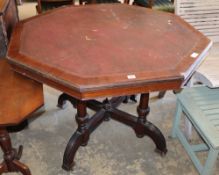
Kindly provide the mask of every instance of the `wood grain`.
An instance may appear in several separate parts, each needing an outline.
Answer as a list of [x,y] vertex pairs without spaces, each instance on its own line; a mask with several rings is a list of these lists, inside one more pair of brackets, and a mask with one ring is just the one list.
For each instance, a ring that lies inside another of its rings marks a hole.
[[15,69],[20,72],[24,72],[29,76],[41,82],[51,84],[57,88],[63,90],[63,88],[69,89],[65,92],[80,99],[86,99],[104,96],[113,96],[120,93],[125,94],[141,93],[145,92],[169,89],[179,89],[184,79],[183,73],[189,70],[188,76],[195,70],[190,68],[197,62],[198,58],[192,58],[191,54],[195,52],[201,55],[203,51],[207,48],[210,42],[207,38],[188,24],[178,17],[172,14],[153,11],[149,9],[121,4],[102,4],[100,5],[91,5],[76,7],[73,6],[55,10],[19,23],[16,27],[9,49],[8,58]]
[[13,71],[10,66],[6,61],[6,59],[1,59],[0,62],[0,76],[1,80],[0,85],[0,97],[1,101],[0,114],[0,125],[6,126],[10,125],[14,125],[19,123],[23,120],[28,117],[28,115],[43,105],[44,101],[43,97],[43,93],[42,84],[21,75]]

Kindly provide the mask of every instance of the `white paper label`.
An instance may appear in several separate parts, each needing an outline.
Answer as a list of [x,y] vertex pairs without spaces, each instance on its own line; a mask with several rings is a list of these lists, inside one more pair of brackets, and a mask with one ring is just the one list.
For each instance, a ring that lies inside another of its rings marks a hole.
[[196,58],[199,54],[195,52],[190,55],[192,58]]
[[133,74],[131,74],[126,76],[128,77],[126,78],[131,79],[136,79],[136,76]]

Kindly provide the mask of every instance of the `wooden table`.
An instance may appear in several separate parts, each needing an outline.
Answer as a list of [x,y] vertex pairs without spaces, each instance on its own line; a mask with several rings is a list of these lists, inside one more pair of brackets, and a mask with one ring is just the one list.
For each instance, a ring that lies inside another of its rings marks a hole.
[[0,87],[0,98],[1,102],[0,115],[0,147],[2,150],[3,154],[2,156],[3,160],[0,164],[0,174],[10,172],[20,172],[24,175],[31,175],[30,171],[27,166],[23,164],[20,160],[22,153],[23,147],[19,146],[18,150],[12,147],[11,139],[6,128],[6,127],[11,126],[16,126],[29,117],[32,113],[38,109],[43,106],[44,102],[43,93],[43,88],[42,84],[19,74],[15,72],[11,69],[11,66],[7,63],[6,59],[0,59],[0,80],[1,78]]
[[[64,92],[59,99],[59,106],[63,105],[64,101],[69,100],[77,109],[76,120],[78,124],[78,128],[69,141],[65,151],[63,162],[63,168],[69,171],[72,167],[75,154],[80,146],[85,146],[89,139],[89,135],[105,120],[111,118],[125,124],[133,129],[138,137],[148,136],[152,139],[156,146],[156,150],[163,154],[167,152],[165,139],[161,131],[146,118],[149,112],[149,92],[172,89],[179,89],[184,82],[188,79],[203,59],[211,45],[210,41],[204,36],[178,17],[172,14],[155,11],[139,7],[119,4],[105,4],[103,5],[91,5],[75,7],[74,6],[58,9],[48,13],[43,14],[21,22],[17,25],[13,34],[9,48],[8,55],[8,59],[15,71],[60,90]],[[126,95],[141,94],[140,101],[137,109],[138,117],[132,115],[118,109],[119,104],[125,100]],[[97,113],[91,117],[87,114],[86,108],[93,109]],[[107,98],[102,102],[95,100],[100,97],[113,97],[110,99]]]

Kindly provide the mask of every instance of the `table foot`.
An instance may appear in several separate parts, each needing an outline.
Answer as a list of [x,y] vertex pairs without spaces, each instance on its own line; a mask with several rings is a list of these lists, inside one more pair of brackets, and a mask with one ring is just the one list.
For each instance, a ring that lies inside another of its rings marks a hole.
[[78,149],[81,145],[82,143],[83,137],[81,133],[76,131],[72,136],[69,141],[66,148],[63,159],[63,163],[62,168],[67,171],[70,171],[74,165],[74,158],[76,153]]
[[159,153],[160,155],[161,153],[161,156],[165,155],[167,153],[166,142],[166,141],[162,133],[156,126],[149,122],[146,122],[144,125],[144,130],[145,128],[144,132],[145,136],[147,136],[151,138],[156,146],[155,152]]
[[24,175],[31,175],[29,168],[25,165],[20,162],[19,160],[22,154],[23,147],[21,145],[18,150],[18,152],[16,149],[12,148],[10,137],[6,129],[4,128],[0,128],[0,145],[4,154],[4,160],[0,165],[0,174],[10,172],[20,172]]

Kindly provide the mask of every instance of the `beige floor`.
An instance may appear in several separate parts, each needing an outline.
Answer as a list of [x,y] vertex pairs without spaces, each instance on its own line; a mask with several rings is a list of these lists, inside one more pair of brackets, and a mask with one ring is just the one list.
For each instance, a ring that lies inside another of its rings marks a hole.
[[[154,151],[154,144],[149,138],[137,139],[131,129],[114,121],[107,122],[102,125],[92,134],[88,146],[80,149],[76,156],[76,164],[74,171],[66,172],[61,169],[62,159],[65,147],[70,137],[76,128],[76,124],[74,120],[75,111],[69,103],[65,110],[61,110],[56,107],[57,98],[60,92],[46,86],[44,87],[45,95],[45,111],[42,115],[31,120],[29,128],[18,133],[11,134],[12,136],[14,145],[24,144],[24,152],[21,160],[29,166],[33,175],[179,175],[198,175],[191,161],[188,157],[184,150],[177,140],[168,139],[172,124],[172,120],[175,110],[175,96],[172,92],[168,92],[164,99],[159,100],[153,97],[157,94],[152,94],[150,102],[151,112],[148,119],[157,125],[162,131],[167,140],[168,153],[165,157],[161,157]],[[32,2],[19,6],[20,18],[22,19],[36,14],[35,6]],[[131,113],[135,114],[137,104],[123,104],[121,108]],[[217,44],[212,51],[212,55],[219,55]],[[217,170],[215,174],[219,174],[219,162],[217,162]]]

